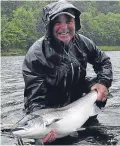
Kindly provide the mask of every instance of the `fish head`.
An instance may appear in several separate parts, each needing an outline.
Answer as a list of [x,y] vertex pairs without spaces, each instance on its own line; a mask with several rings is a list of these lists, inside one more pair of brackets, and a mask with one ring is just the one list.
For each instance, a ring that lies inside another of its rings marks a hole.
[[26,117],[21,121],[17,125],[16,127],[12,129],[13,136],[14,135],[18,137],[25,138],[27,138],[38,139],[43,138],[49,133],[50,129],[46,127],[46,123],[41,116],[32,114],[33,115],[30,115]]

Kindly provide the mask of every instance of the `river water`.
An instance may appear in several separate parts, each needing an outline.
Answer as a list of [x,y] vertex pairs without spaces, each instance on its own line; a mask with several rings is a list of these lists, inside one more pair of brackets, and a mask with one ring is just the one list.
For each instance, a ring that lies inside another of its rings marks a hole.
[[[102,112],[99,113],[98,118],[98,123],[96,127],[89,128],[78,133],[78,135],[73,137],[67,137],[63,139],[58,140],[55,144],[60,145],[58,144],[69,145],[120,145],[120,51],[116,51],[112,52],[112,51],[105,52],[111,59],[113,67],[114,78],[113,83],[110,89],[110,93],[113,97],[109,99],[105,107]],[[22,118],[23,114],[23,110],[24,104],[23,106],[24,99],[23,95],[24,89],[24,83],[22,75],[22,65],[24,58],[24,56],[10,56],[8,57],[1,57],[1,124],[10,124],[15,123],[20,119]],[[17,144],[16,139],[15,139],[11,136],[6,134],[2,134],[1,137],[1,145],[15,145]],[[91,65],[88,65],[88,75],[95,75],[92,68],[91,69]],[[29,140],[26,144],[30,144]]]

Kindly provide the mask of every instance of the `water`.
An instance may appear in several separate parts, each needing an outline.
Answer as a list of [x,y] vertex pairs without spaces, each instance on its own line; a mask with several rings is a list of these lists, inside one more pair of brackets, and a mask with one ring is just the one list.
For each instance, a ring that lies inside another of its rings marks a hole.
[[[73,137],[71,136],[66,137],[63,139],[58,140],[55,144],[72,145],[120,145],[120,51],[115,51],[117,52],[106,52],[111,58],[111,59],[113,66],[114,78],[112,86],[110,89],[110,92],[114,98],[110,98],[107,103],[106,107],[98,116],[98,123],[96,127],[92,127],[78,133],[78,135]],[[23,115],[23,111],[24,103],[23,105],[24,97],[23,99],[24,87],[24,83],[22,75],[22,65],[24,58],[24,56],[11,56],[9,57],[2,57],[1,60],[1,88],[2,86],[1,95],[1,124],[9,124],[16,123]],[[2,135],[1,138],[1,144],[4,145],[16,145],[16,138],[15,140],[12,136],[6,135]],[[95,75],[92,68],[91,69],[91,65],[88,65],[88,75]],[[29,140],[27,144],[30,144]]]

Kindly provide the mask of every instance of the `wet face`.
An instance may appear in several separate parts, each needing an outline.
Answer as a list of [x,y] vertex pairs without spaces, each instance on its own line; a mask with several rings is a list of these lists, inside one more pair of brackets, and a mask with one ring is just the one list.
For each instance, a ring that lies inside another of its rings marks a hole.
[[54,20],[53,33],[54,37],[63,42],[66,44],[68,44],[70,41],[75,35],[75,19],[70,16],[63,14],[61,15],[60,15]]

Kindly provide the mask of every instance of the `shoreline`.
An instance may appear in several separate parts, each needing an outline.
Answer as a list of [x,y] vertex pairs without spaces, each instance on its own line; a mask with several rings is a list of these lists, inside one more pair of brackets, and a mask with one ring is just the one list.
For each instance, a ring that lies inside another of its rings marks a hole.
[[[1,56],[23,56],[28,52],[26,50],[20,49],[11,49],[7,51],[3,51],[3,53],[1,50]],[[120,51],[120,46],[99,46],[97,47],[101,49],[101,51]]]

